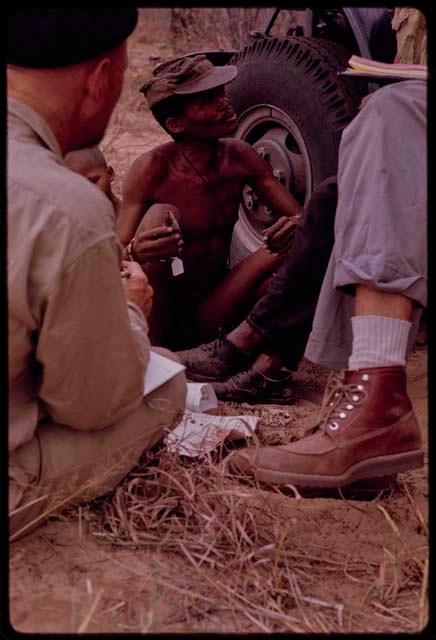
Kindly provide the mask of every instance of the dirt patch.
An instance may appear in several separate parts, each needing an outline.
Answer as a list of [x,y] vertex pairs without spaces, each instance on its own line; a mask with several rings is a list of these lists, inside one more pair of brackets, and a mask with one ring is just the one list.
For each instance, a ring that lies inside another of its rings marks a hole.
[[[220,456],[201,462],[183,462],[161,448],[150,463],[133,471],[112,495],[52,520],[28,537],[12,545],[10,556],[10,608],[13,627],[22,632],[214,632],[416,632],[425,626],[428,614],[427,588],[428,574],[428,499],[427,468],[403,474],[389,491],[350,496],[300,497],[290,489],[281,490],[239,481],[224,472]],[[318,405],[302,396],[290,407],[220,403],[220,413],[251,413],[260,416],[259,440],[274,444],[296,437],[317,417]],[[409,390],[424,434],[427,430],[427,402],[426,349],[415,351],[408,366]],[[298,375],[307,375],[304,363]]]
[[[219,455],[199,463],[182,462],[162,449],[149,464],[133,471],[112,495],[52,520],[10,548],[10,617],[15,630],[40,633],[99,632],[318,632],[416,632],[425,626],[428,616],[428,504],[427,459],[425,468],[402,475],[390,491],[363,495],[301,498],[290,489],[279,490],[240,482],[225,473]],[[143,20],[130,46],[130,65],[123,98],[116,110],[102,147],[117,174],[117,190],[131,162],[147,149],[167,139],[147,110],[138,89],[155,63],[175,51],[174,44],[162,46],[150,40]],[[328,372],[303,361],[296,377],[295,403],[288,407],[220,403],[221,414],[251,413],[259,416],[259,438],[262,443],[278,444],[299,436],[316,418]],[[409,391],[427,444],[427,350],[417,349],[408,363]]]

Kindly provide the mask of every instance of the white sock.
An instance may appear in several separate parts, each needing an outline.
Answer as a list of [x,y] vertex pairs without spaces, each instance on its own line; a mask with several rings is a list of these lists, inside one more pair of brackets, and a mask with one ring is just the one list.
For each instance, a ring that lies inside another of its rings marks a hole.
[[353,343],[351,355],[349,359],[349,370],[356,370],[366,368],[385,366],[406,366],[406,353],[409,333],[412,323],[400,319],[374,315],[352,316]]

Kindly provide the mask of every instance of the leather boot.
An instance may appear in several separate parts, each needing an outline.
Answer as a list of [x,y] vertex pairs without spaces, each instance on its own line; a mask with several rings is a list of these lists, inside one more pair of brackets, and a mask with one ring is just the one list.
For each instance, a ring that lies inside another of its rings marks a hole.
[[228,459],[229,470],[235,473],[252,476],[260,481],[275,484],[289,484],[302,487],[339,487],[348,485],[353,482],[388,475],[422,466],[424,461],[421,432],[406,390],[406,373],[404,367],[378,367],[345,372],[343,381],[336,381],[324,405],[318,424],[299,440],[281,446],[245,449],[230,455]]
[[224,381],[234,374],[244,370],[255,360],[257,354],[249,354],[244,352],[239,349],[230,341],[225,337],[220,337],[210,342],[188,350],[178,351],[176,353],[181,362],[186,368],[186,376],[189,380],[201,382],[209,382]]
[[216,382],[212,383],[213,387],[218,399],[229,402],[248,403],[277,404],[290,404],[293,400],[292,373],[286,372],[283,378],[279,380],[271,379],[257,371],[252,367],[247,370],[230,377],[226,382]]

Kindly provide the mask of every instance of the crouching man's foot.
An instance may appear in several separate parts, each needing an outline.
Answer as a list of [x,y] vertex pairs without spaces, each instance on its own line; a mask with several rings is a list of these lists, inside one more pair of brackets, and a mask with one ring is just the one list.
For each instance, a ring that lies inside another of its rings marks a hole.
[[252,367],[247,370],[230,377],[227,381],[219,383],[213,383],[213,387],[216,394],[219,399],[225,401],[271,404],[290,404],[293,398],[292,373],[287,373],[282,379],[278,380],[272,379],[257,371]]
[[213,341],[188,350],[180,351],[176,352],[180,360],[186,367],[186,375],[189,380],[210,382],[227,380],[231,375],[244,369],[255,359],[255,355],[247,353],[239,349],[229,339],[220,337]]
[[228,467],[231,472],[251,476],[259,481],[275,484],[291,484],[298,487],[332,488],[346,486],[353,482],[385,476],[422,466],[424,461],[420,429],[406,390],[406,373],[404,367],[379,367],[345,372],[344,380],[333,388],[324,407],[319,423],[299,440],[282,446],[245,449],[230,455],[228,459]]

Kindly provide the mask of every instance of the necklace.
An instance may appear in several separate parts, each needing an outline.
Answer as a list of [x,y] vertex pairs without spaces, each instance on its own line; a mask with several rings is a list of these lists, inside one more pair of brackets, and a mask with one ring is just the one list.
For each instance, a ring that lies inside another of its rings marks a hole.
[[184,158],[192,168],[197,175],[202,181],[207,191],[217,205],[219,209],[224,221],[227,222],[227,216],[220,202],[211,187],[207,179],[197,168],[186,153],[185,153],[182,148],[180,144],[179,147],[181,153]]

